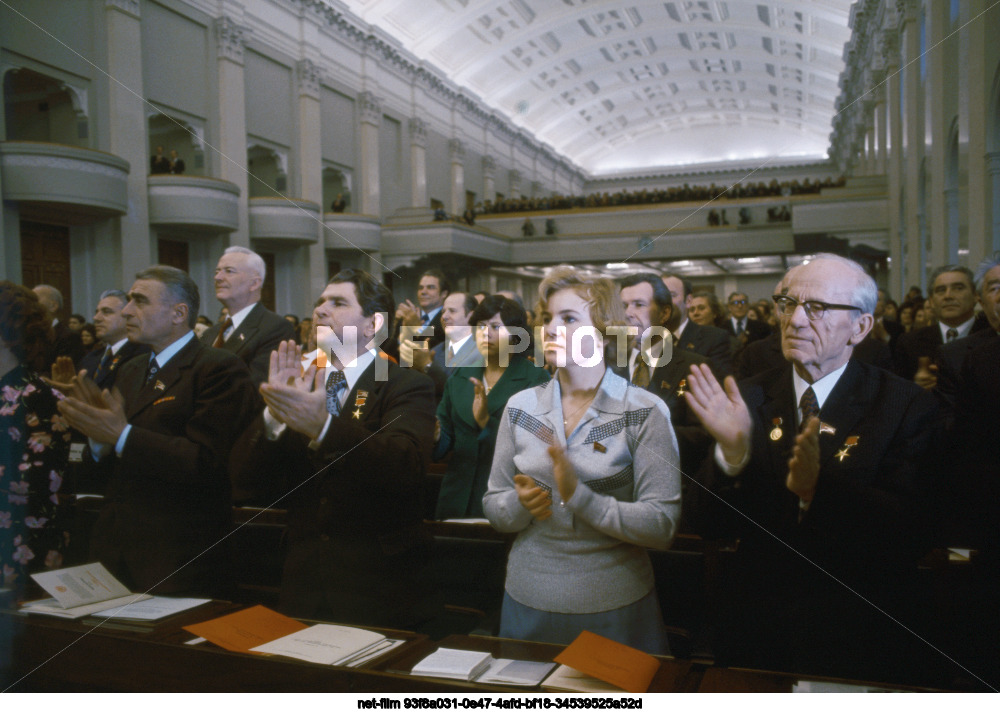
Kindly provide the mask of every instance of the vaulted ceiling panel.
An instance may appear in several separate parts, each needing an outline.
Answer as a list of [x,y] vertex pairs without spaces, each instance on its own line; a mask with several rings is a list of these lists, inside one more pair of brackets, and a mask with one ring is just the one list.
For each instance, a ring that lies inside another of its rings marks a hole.
[[826,156],[843,62],[843,46],[850,37],[848,22],[851,0],[769,1],[729,0],[339,0],[366,21],[393,35],[407,48],[584,169],[594,173],[763,157],[818,158]]

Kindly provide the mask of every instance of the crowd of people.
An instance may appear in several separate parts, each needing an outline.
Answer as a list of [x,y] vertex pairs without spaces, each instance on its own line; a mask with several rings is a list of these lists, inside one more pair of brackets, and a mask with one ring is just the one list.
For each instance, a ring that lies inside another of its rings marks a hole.
[[475,206],[475,214],[489,214],[582,208],[615,207],[693,201],[707,201],[722,198],[744,198],[786,196],[818,193],[823,189],[843,186],[846,180],[842,177],[837,179],[777,181],[740,182],[731,186],[705,185],[686,185],[666,188],[617,191],[613,193],[605,192],[579,196],[555,194],[543,197],[525,197],[488,200]]
[[[436,598],[427,571],[434,544],[424,527],[427,462],[445,461],[434,517],[485,518],[500,532],[513,533],[499,622],[500,636],[569,644],[583,628],[659,655],[670,651],[648,549],[667,549],[679,531],[740,542],[720,602],[712,655],[724,664],[889,681],[931,681],[941,661],[908,630],[918,608],[917,562],[933,546],[963,546],[977,550],[972,607],[979,622],[960,655],[996,667],[1000,514],[997,357],[1000,350],[1000,253],[983,261],[976,273],[957,265],[940,266],[931,276],[929,298],[914,287],[899,307],[857,263],[831,254],[790,269],[767,297],[697,291],[681,276],[638,272],[615,283],[564,266],[549,271],[530,311],[520,295],[461,292],[437,269],[422,274],[415,299],[397,303],[381,281],[359,269],[332,275],[308,318],[275,314],[260,304],[265,261],[246,247],[230,247],[219,257],[213,283],[224,312],[216,322],[199,315],[199,289],[185,272],[161,265],[142,270],[128,290],[108,289],[99,296],[92,326],[75,314],[63,329],[59,290],[0,282],[0,424],[11,437],[0,464],[0,556],[4,586],[24,597],[30,572],[74,562],[71,493],[100,492],[105,500],[82,557],[99,561],[134,591],[232,598],[231,504],[280,504],[288,513],[279,608],[292,616],[413,629],[434,615]],[[75,443],[83,454],[71,468],[68,458]]]

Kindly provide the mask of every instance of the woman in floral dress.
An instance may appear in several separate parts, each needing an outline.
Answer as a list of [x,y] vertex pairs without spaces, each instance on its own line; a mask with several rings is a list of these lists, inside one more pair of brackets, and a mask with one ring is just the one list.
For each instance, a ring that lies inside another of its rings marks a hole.
[[0,586],[17,598],[23,596],[29,572],[61,566],[67,536],[60,524],[59,493],[69,451],[70,430],[56,408],[60,396],[38,377],[51,328],[44,311],[32,291],[8,281],[0,281]]

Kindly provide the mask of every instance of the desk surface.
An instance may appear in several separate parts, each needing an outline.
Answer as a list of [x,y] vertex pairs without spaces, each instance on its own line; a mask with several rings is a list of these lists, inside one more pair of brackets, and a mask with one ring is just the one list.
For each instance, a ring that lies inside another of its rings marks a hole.
[[[296,660],[230,652],[210,644],[186,645],[192,636],[180,627],[243,608],[226,602],[215,602],[191,613],[190,620],[171,619],[169,624],[144,632],[89,627],[78,622],[0,610],[0,626],[12,625],[21,631],[14,653],[19,681],[12,690],[24,692],[344,692],[356,693],[407,692],[417,693],[540,692],[537,688],[497,686],[442,679],[416,677],[405,674],[413,664],[440,646],[489,652],[496,657],[551,662],[564,646],[475,636],[450,636],[437,643],[410,632],[376,629],[390,637],[407,639],[406,643],[360,668],[325,666]],[[686,660],[663,658],[649,692],[789,692],[800,676],[781,673],[721,668]]]

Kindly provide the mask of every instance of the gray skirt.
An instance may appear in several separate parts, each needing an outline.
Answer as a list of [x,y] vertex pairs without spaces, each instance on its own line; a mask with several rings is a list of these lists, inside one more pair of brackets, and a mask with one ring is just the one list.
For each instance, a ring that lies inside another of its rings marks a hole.
[[637,601],[619,608],[601,612],[575,614],[557,613],[536,609],[515,601],[505,590],[502,606],[499,637],[568,645],[584,630],[600,635],[654,655],[670,655],[669,647],[660,609],[654,589]]

